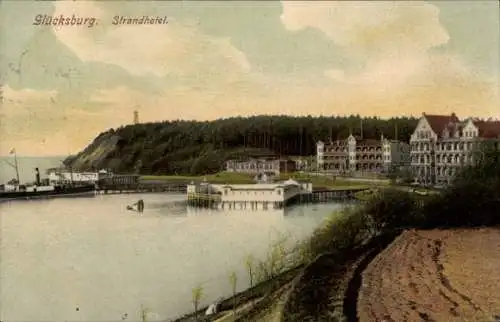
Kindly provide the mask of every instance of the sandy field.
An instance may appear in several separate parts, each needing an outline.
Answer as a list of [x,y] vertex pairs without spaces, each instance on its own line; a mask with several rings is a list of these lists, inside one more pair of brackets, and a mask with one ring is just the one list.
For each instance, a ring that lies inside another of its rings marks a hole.
[[500,229],[485,229],[412,231],[405,232],[371,262],[363,273],[357,308],[360,322],[387,321],[461,321],[476,321],[480,322],[495,321],[495,315],[500,322]]

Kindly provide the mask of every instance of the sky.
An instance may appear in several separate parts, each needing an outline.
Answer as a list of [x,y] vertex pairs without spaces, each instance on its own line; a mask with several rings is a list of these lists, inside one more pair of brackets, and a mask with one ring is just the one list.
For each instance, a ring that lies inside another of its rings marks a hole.
[[[422,112],[440,114],[455,112],[459,117],[500,117],[500,15],[498,1],[431,1],[311,2],[289,1],[230,2],[68,1],[8,1],[1,1],[0,26],[1,30],[0,61],[2,91],[0,113],[0,155],[7,155],[14,147],[19,155],[61,155],[78,153],[102,131],[133,123],[133,110],[138,110],[141,123],[177,119],[209,120],[224,117],[266,114],[313,115],[421,116]],[[93,26],[57,26],[33,25],[36,15],[73,17],[97,18]],[[146,25],[113,25],[113,16],[167,16],[168,24]]]

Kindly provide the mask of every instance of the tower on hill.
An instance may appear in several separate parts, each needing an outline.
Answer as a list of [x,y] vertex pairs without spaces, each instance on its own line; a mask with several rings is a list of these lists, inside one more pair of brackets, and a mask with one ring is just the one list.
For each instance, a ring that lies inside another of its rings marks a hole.
[[136,110],[134,110],[133,115],[133,120],[134,124],[139,124],[139,112]]

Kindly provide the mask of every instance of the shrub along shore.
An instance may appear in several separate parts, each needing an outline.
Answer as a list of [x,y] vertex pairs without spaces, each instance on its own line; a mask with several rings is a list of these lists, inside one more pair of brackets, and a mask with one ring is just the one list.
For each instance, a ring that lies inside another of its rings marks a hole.
[[[334,321],[341,320],[356,321],[356,301],[360,280],[360,273],[377,253],[385,247],[405,229],[439,229],[483,227],[499,227],[500,223],[500,152],[485,145],[475,156],[477,163],[464,167],[456,177],[452,185],[440,194],[424,196],[396,189],[387,188],[380,191],[369,198],[360,206],[347,207],[335,214],[308,239],[287,250],[285,236],[271,246],[267,260],[258,262],[248,259],[246,263],[250,288],[223,302],[221,307],[225,310],[239,307],[253,299],[262,299],[266,293],[268,301],[259,302],[258,307],[248,312],[238,314],[238,321],[251,321],[256,312],[268,308],[272,303],[270,294],[294,280],[293,288],[288,297],[281,317],[283,321]],[[193,313],[175,321],[212,321],[213,318],[204,317],[204,310],[198,310],[198,314]],[[193,304],[199,303],[202,298],[202,292],[193,292]],[[332,298],[338,299],[332,304]]]

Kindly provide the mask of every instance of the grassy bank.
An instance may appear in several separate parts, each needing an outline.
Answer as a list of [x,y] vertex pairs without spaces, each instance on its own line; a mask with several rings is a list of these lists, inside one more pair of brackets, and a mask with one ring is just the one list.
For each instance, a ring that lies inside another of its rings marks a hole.
[[[357,180],[351,180],[344,178],[329,176],[322,176],[310,175],[303,173],[296,172],[292,173],[281,173],[278,180],[285,180],[289,179],[310,181],[314,187],[321,187],[335,189],[358,188],[362,189],[368,187],[387,186],[388,182],[375,182],[367,180],[365,181],[361,179]],[[180,182],[179,183],[199,182],[206,181],[213,183],[244,184],[249,184],[254,183],[254,175],[244,173],[224,172],[214,174],[201,176],[159,176],[149,175],[141,176],[141,180],[146,182],[151,181]]]
[[141,176],[141,180],[146,181],[154,181],[177,182],[188,183],[192,181],[195,182],[201,182],[205,180],[212,183],[244,184],[250,183],[254,183],[252,175],[242,173],[224,172],[214,174],[201,176],[161,176],[157,176],[151,175]]

